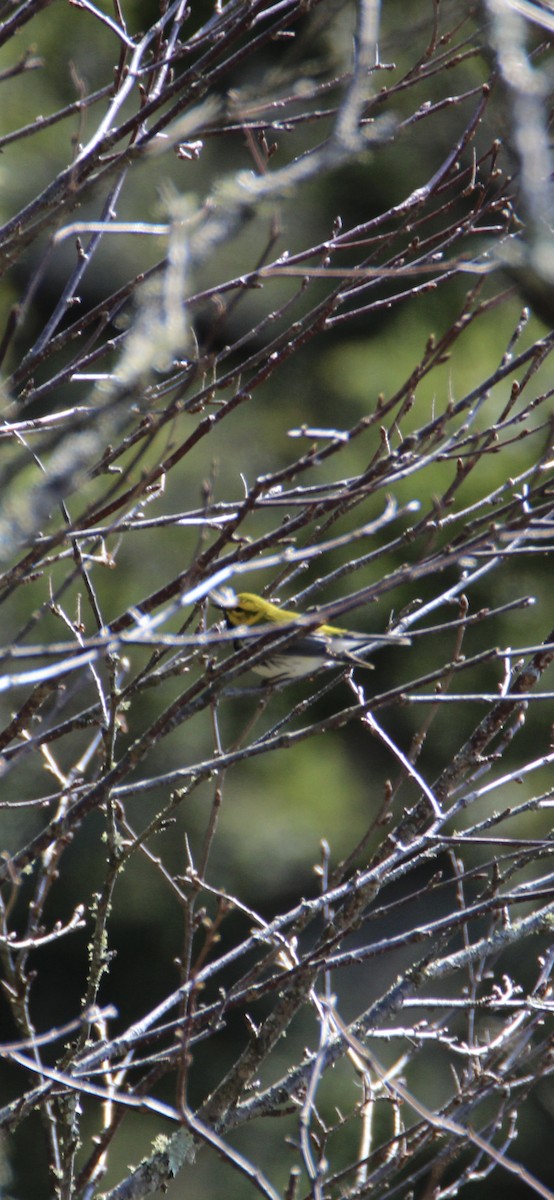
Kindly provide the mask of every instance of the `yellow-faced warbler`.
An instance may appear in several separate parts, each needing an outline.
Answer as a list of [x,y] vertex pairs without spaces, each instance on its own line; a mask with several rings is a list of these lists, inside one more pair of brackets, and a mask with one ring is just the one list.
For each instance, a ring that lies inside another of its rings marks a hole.
[[[252,666],[252,670],[268,679],[279,681],[311,675],[321,669],[344,665],[368,667],[373,665],[364,661],[363,655],[379,644],[409,644],[410,639],[404,636],[386,633],[380,635],[358,634],[333,626],[322,624],[298,636],[282,647],[268,648],[267,657]],[[236,648],[240,648],[247,642],[240,639],[240,629],[256,627],[261,635],[287,624],[306,620],[306,616],[280,607],[255,594],[212,593],[212,602],[224,612],[228,628],[237,630]]]

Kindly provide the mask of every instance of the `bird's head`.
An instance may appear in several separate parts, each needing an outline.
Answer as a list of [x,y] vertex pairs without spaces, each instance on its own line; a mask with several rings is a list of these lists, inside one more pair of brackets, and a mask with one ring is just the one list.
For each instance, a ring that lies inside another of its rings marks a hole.
[[212,602],[223,611],[229,627],[248,626],[286,622],[294,618],[296,614],[281,609],[256,594],[244,592],[237,594],[232,593],[212,595]]

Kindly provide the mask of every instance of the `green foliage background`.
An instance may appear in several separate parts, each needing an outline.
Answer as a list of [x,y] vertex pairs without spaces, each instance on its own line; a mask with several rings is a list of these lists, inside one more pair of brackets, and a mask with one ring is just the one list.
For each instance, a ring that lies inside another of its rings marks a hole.
[[[409,279],[402,302],[397,281],[376,278],[373,310],[345,320],[306,344],[166,477],[164,492],[153,491],[143,516],[157,518],[202,507],[207,485],[215,502],[240,503],[245,483],[281,470],[311,443],[292,435],[302,427],[347,430],[405,385],[432,335],[438,342],[456,320],[476,279],[460,273],[415,292]],[[229,778],[207,878],[211,884],[235,894],[267,917],[318,891],[322,839],[329,845],[332,866],[348,855],[380,807],[394,764],[368,734],[353,725],[240,765]],[[265,203],[241,232],[190,273],[194,294],[255,269],[272,231],[278,230],[271,258],[327,239],[338,216],[346,228],[386,212],[433,175],[466,123],[489,71],[476,16],[462,22],[459,61],[446,73],[423,73],[414,86],[399,85],[428,44],[430,4],[405,4],[384,4],[380,53],[387,111],[401,125],[424,103],[469,95],[414,123],[391,142],[289,195]],[[16,54],[32,53],[38,66],[3,85],[0,136],[74,102],[80,93],[109,83],[114,61],[113,35],[90,12],[55,0],[18,32]],[[178,983],[174,965],[182,937],[180,907],[148,863],[136,863],[119,878],[113,899],[112,964],[105,994],[117,1007],[122,1029]],[[403,438],[494,374],[520,320],[522,300],[497,273],[482,280],[478,303],[492,305],[468,325],[445,361],[416,386],[411,410],[402,421]],[[116,210],[118,221],[162,222],[178,194],[192,211],[229,176],[253,168],[252,147],[239,129],[232,136],[208,138],[197,162],[163,153],[131,164]],[[255,102],[262,78],[283,91],[297,87],[301,110],[303,80],[339,74],[350,56],[355,5],[322,3],[294,43],[274,43],[220,82],[220,102],[234,95],[237,111]],[[172,524],[127,533],[115,557],[94,567],[94,583],[106,625],[182,571],[198,552],[199,530]],[[0,299],[5,320],[32,280],[34,288],[4,362],[6,413],[14,403],[11,378],[57,302],[75,257],[73,238],[49,250],[46,233],[29,247],[3,278]],[[389,527],[379,530],[366,548],[380,553],[354,576],[343,575],[333,588],[316,581],[349,562],[353,548],[344,546],[301,569],[245,575],[243,585],[286,601],[300,592],[304,605],[339,599],[382,578],[405,562],[417,564],[422,541],[388,547]],[[0,163],[0,215],[7,222],[68,162],[70,140],[86,141],[97,119],[94,110],[4,147]],[[551,625],[549,564],[538,554],[485,578],[470,596],[470,612],[533,595],[535,606],[499,616],[492,635],[496,645],[533,645]],[[269,307],[276,309],[297,290],[297,280],[280,279],[264,291],[252,289],[221,319],[214,301],[198,302],[193,322],[198,343],[217,351],[244,338],[261,348],[266,334],[249,334]],[[32,1010],[39,1030],[71,1020],[81,1000],[89,933],[86,927],[62,944],[36,983]],[[165,239],[107,234],[80,291],[80,311],[86,311],[165,255]],[[104,870],[103,820],[97,815],[84,826],[64,857],[63,880],[46,907],[49,921],[62,920],[84,896],[90,905]],[[455,496],[456,511],[468,508],[538,460],[550,435],[546,423],[532,435],[485,456]],[[213,790],[207,781],[178,809],[174,824],[152,841],[152,849],[177,876],[200,854]],[[379,692],[441,665],[454,650],[451,632],[380,653],[366,687]],[[481,709],[478,705],[441,709],[417,766],[427,779],[435,779],[473,727]],[[456,565],[442,577],[409,581],[343,619],[356,628],[381,631],[394,613],[458,581]],[[213,730],[204,712],[159,742],[147,764],[153,776],[213,754]],[[67,562],[56,559],[3,606],[2,631],[6,646],[66,578]],[[194,1054],[191,1102],[201,1103],[246,1035],[238,1019]],[[426,511],[452,480],[452,462],[436,462],[394,484],[394,501]],[[310,471],[307,486],[358,474],[379,447],[379,429],[374,425],[340,452],[340,473],[332,457]],[[236,1176],[217,1176],[217,1160],[206,1157],[180,1177],[169,1196],[243,1195]],[[147,1151],[161,1124],[155,1116],[135,1115],[110,1164],[107,1187]],[[44,1179],[22,1131],[5,1150],[14,1163],[7,1193],[31,1199],[45,1195]],[[291,1163],[282,1154],[282,1133],[267,1123],[264,1147],[247,1125],[235,1143],[246,1155],[260,1149],[260,1165],[285,1186]],[[129,476],[135,482],[198,425],[199,415],[185,411],[153,439]],[[376,983],[373,966],[350,971],[340,982],[345,1005],[367,1004],[403,966],[400,950]],[[17,401],[28,419],[87,402],[91,385],[63,380],[40,398]],[[183,687],[178,677],[136,699],[121,739],[131,741]],[[44,791],[45,762],[29,757],[3,783],[3,802],[16,804]],[[5,850],[10,854],[42,827],[41,811],[17,807],[3,816]],[[220,703],[221,738],[226,747],[239,735],[258,698],[245,693]],[[534,714],[529,743],[522,736],[504,769],[548,746],[551,705]],[[479,158],[506,128],[501,96],[493,96],[471,151]],[[421,709],[397,706],[382,718],[390,735],[405,748],[420,726]],[[546,1083],[524,1131],[529,1160],[545,1135],[553,1105]],[[313,143],[313,126],[300,124],[293,137],[283,137],[267,169],[276,169]],[[450,1086],[431,1058],[412,1085],[434,1106]],[[352,1102],[352,1077],[341,1063],[321,1100],[330,1111]],[[510,396],[511,376],[494,387],[477,417],[476,428],[491,427]],[[72,519],[107,487],[103,476],[87,480],[66,502]],[[31,457],[9,495],[9,505],[23,509],[38,479]],[[349,701],[341,683],[309,708],[309,719],[321,719]],[[518,803],[549,784],[547,771],[508,788],[503,804]],[[125,3],[126,26],[133,37],[152,21],[153,5]],[[255,511],[240,535],[252,541],[274,527],[273,510]],[[156,791],[131,803],[135,829],[147,823],[160,805]],[[375,490],[356,517],[358,523],[376,521],[386,504],[386,491]],[[125,303],[111,331],[116,339],[138,320],[141,300]],[[88,194],[76,213],[59,221],[98,219],[104,194]],[[282,719],[292,703],[289,692],[275,695],[263,719],[266,727]],[[518,354],[542,338],[545,328],[531,315],[516,345]],[[545,812],[525,815],[517,834],[547,837]],[[69,770],[88,732],[55,750],[60,770]],[[63,640],[67,632],[54,612],[40,622],[41,639]],[[305,1015],[290,1026],[289,1041],[313,1043],[311,1022]],[[554,386],[552,360],[546,358],[533,383],[538,395]],[[490,627],[477,625],[468,635],[468,654],[491,643]],[[499,153],[503,191],[510,196],[511,149],[508,142]],[[26,387],[45,385],[54,373],[51,360],[40,363]],[[297,316],[324,291],[317,279],[296,302]],[[478,687],[494,692],[500,681],[496,665],[483,668]],[[63,596],[64,609],[75,614],[82,585],[78,578]],[[495,236],[487,231],[468,240],[467,254],[479,254]],[[200,29],[212,9],[194,3],[189,21]],[[221,930],[230,946],[244,917],[234,915]],[[0,49],[0,71],[14,65],[13,39]],[[131,676],[148,658],[146,651],[128,648]],[[14,698],[9,693],[2,702],[3,725],[10,721]],[[417,789],[408,783],[398,809],[416,801]],[[55,371],[69,361],[74,348],[66,345],[56,358]],[[449,29],[457,5],[443,5],[441,18]],[[349,513],[332,528],[332,537],[349,531]],[[18,448],[6,450],[3,469],[7,479]],[[333,119],[318,117],[318,138],[328,133]],[[484,819],[497,805],[493,796],[478,811]],[[338,102],[339,86],[324,94],[325,105]],[[17,904],[25,911],[28,884],[24,880]],[[467,198],[451,201],[462,221]],[[56,508],[44,533],[60,527]],[[410,521],[403,516],[392,530],[398,536]],[[126,469],[133,460],[133,448],[117,464]],[[304,699],[304,684],[296,684],[292,700]],[[349,1162],[353,1142],[336,1152]],[[368,848],[375,850],[382,835],[378,826]],[[171,1086],[163,1082],[160,1094],[171,1103]],[[431,212],[426,234],[441,224]],[[1,1040],[15,1035],[8,1020]],[[13,1087],[7,1072],[3,1102]],[[272,332],[286,327],[280,315]]]

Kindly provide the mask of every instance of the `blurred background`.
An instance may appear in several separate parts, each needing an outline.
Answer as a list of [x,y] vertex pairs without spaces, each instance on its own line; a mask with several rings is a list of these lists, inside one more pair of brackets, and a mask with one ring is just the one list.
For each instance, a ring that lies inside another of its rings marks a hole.
[[[153,1110],[100,1111],[99,1097],[81,1093],[74,1112],[60,1082],[43,1100],[40,1066],[67,1070],[98,1039],[108,1045],[184,983],[190,989],[167,1034],[137,1040],[135,1068],[120,1053],[96,1065],[100,1086],[196,1112],[221,1083],[289,996],[290,1015],[239,1097],[232,1150],[259,1168],[266,1195],[453,1195],[462,1185],[485,1197],[490,1163],[466,1146],[420,1137],[376,1076],[372,1143],[361,1153],[360,1110],[367,1082],[344,1053],[327,1065],[303,1144],[300,1117],[308,1086],[300,1065],[317,1052],[322,1023],[310,986],[336,993],[342,1019],[372,1029],[374,1051],[433,1111],[448,1105],[553,1189],[554,1175],[544,1153],[554,1106],[545,1053],[549,1010],[530,1007],[516,1070],[507,1052],[496,1087],[482,1084],[479,1055],[450,1052],[468,1044],[513,1046],[508,998],[546,994],[551,786],[552,676],[550,578],[552,388],[549,255],[551,32],[538,4],[527,21],[508,4],[358,4],[351,0],[217,6],[32,2],[7,11],[0,48],[0,229],[3,420],[0,477],[0,532],[3,659],[1,801],[5,868],[2,1039],[34,1061],[7,1060],[2,1088],[5,1197],[151,1195],[145,1178],[131,1191],[129,1164],[162,1157],[176,1124]],[[371,634],[401,621],[413,644],[378,649],[373,672],[356,673],[356,696],[343,673],[267,690],[225,639],[209,593],[220,582],[302,611],[324,604],[326,620]],[[182,1169],[168,1196],[243,1196],[256,1188],[242,1168],[211,1145]],[[403,823],[421,800],[423,779],[451,813],[433,842],[420,819],[413,850],[402,852]],[[491,953],[426,979],[411,976],[423,959],[441,960],[489,937]],[[497,701],[525,664],[542,698],[498,716]],[[278,979],[317,947],[319,967],[297,1007]],[[280,916],[291,942],[280,965],[277,946],[250,944],[251,932]],[[297,1069],[300,1082],[250,1120],[247,1104]],[[356,874],[388,860],[389,870],[356,910]],[[495,950],[497,931],[534,914],[529,935]],[[530,1195],[530,1180],[496,1167],[506,1196]],[[95,1003],[117,1014],[53,1037]],[[301,907],[335,885],[347,890],[309,915]],[[385,737],[349,711],[361,700],[369,706]],[[67,668],[79,645],[98,655],[77,671]],[[406,1007],[398,1012],[388,993],[401,979]],[[517,1142],[513,1120],[512,1088],[522,1098]],[[465,1073],[457,1100],[452,1065]]]

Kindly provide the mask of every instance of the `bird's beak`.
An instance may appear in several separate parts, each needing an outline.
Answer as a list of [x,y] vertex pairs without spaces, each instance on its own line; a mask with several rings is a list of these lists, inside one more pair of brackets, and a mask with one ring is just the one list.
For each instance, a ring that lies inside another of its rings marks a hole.
[[223,611],[237,606],[237,597],[232,588],[223,587],[225,588],[212,590],[209,594],[209,598],[213,606]]

